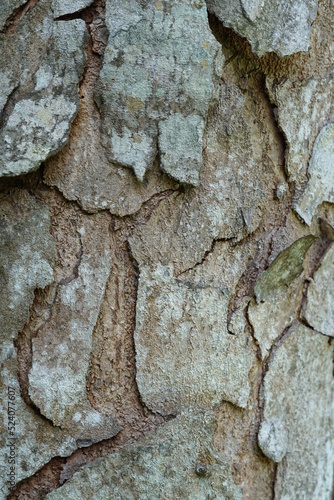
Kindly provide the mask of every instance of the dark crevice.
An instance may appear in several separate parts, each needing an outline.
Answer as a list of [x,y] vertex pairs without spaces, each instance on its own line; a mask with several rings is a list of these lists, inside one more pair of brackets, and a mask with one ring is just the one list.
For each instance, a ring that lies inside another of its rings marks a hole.
[[301,302],[298,310],[297,317],[300,322],[309,328],[314,329],[307,321],[303,314],[304,309],[306,302],[308,289],[310,284],[313,280],[314,276],[316,272],[319,268],[326,254],[333,242],[327,235],[323,235],[314,245],[314,256],[310,264],[310,268],[308,271],[308,275],[306,281],[305,279]]
[[[162,200],[173,194],[175,190],[167,190],[154,196],[142,205],[141,209],[135,214],[122,218],[112,217],[110,232],[112,239],[112,246],[120,266],[125,266],[124,271],[133,286],[129,289],[126,283],[121,293],[125,294],[125,301],[129,306],[129,313],[126,317],[130,327],[126,339],[122,336],[121,345],[127,344],[129,350],[127,354],[129,363],[124,371],[125,388],[127,395],[121,402],[118,417],[124,429],[116,436],[84,448],[80,448],[68,458],[55,457],[31,477],[21,481],[9,498],[43,498],[47,493],[60,486],[76,472],[83,465],[107,454],[119,449],[123,446],[137,441],[142,436],[168,419],[152,412],[143,403],[136,382],[135,355],[133,335],[135,327],[135,321],[137,293],[139,273],[138,265],[132,254],[128,239],[138,225],[144,225],[149,219]],[[63,281],[64,285],[70,279],[74,279],[78,272],[78,267],[82,253],[82,245],[76,267],[68,278]],[[67,200],[55,190],[66,205],[72,205],[81,211],[77,204]],[[87,385],[87,393],[92,406],[100,410],[89,395],[89,379]],[[39,189],[43,192],[52,190],[52,188],[46,188],[43,183],[38,182]],[[133,403],[127,400],[132,393],[135,401],[136,410],[131,410]],[[27,379],[29,371],[26,367],[21,366],[25,379]],[[43,202],[42,195],[35,192],[36,198]],[[30,349],[31,355],[31,343],[24,347]],[[27,388],[26,381],[23,385]],[[113,227],[117,224],[117,230]],[[46,321],[51,320],[48,316]],[[49,316],[52,308],[51,304]],[[38,329],[42,328],[43,324]]]
[[[273,211],[264,209],[264,215],[261,226],[265,231],[260,229],[249,235],[250,239],[258,241],[258,249],[254,257],[249,262],[245,271],[239,280],[235,293],[229,303],[227,324],[229,325],[233,314],[246,297],[252,297],[255,284],[261,273],[269,266],[272,254],[273,245],[278,232],[284,225],[293,205],[295,194],[295,187],[293,183],[289,182],[285,164],[287,152],[289,146],[285,135],[278,123],[276,109],[270,98],[266,85],[266,76],[261,67],[257,58],[246,51],[246,55],[241,54],[239,45],[247,44],[247,42],[227,28],[222,28],[220,22],[216,19],[212,19],[224,49],[227,45],[232,54],[227,60],[227,64],[233,64],[235,73],[239,73],[240,69],[236,67],[238,58],[243,57],[247,64],[246,76],[248,80],[248,88],[251,84],[265,110],[266,126],[271,128],[272,134],[276,140],[278,152],[278,166],[288,190],[280,199],[277,192],[278,185],[273,197]],[[255,73],[250,79],[248,76]]]
[[237,284],[234,295],[231,298],[228,305],[227,322],[228,329],[233,315],[245,299],[245,298],[254,296],[254,286],[259,276],[266,268],[268,264],[271,252],[271,242],[274,236],[273,234],[266,234],[260,240],[258,244],[258,249],[255,255],[248,263],[245,271],[240,278]]
[[235,238],[217,238],[212,241],[211,246],[208,250],[205,251],[201,260],[189,268],[175,275],[177,278],[188,272],[189,272],[202,265],[207,259],[214,251],[217,243],[222,242],[228,242],[235,241]]
[[[155,414],[145,407],[141,399],[135,379],[135,354],[133,345],[131,356],[133,367],[133,380],[126,388],[127,392],[134,392],[139,405],[142,409],[138,415],[134,416],[135,420],[130,419],[118,435],[85,448],[80,448],[67,458],[55,457],[34,474],[20,482],[7,498],[14,499],[24,499],[28,498],[37,499],[45,498],[46,494],[59,487],[67,480],[82,466],[96,459],[118,450],[124,446],[135,442],[151,430],[166,421],[169,417],[162,416]],[[159,193],[146,202],[136,214],[122,218],[112,218],[113,224],[117,221],[118,229],[114,230],[111,226],[111,234],[115,235],[114,248],[121,254],[125,255],[127,263],[131,267],[130,274],[135,278],[135,286],[132,298],[133,315],[128,317],[131,324],[131,335],[133,344],[133,334],[135,326],[135,317],[139,271],[137,263],[132,254],[128,239],[136,227],[147,222],[161,201],[176,191],[167,189],[164,193]],[[45,419],[31,401],[28,395],[28,376],[31,365],[31,338],[27,335],[22,336],[19,346],[19,358],[21,358],[21,365],[20,374],[22,390],[26,403],[40,416]],[[125,405],[122,411],[125,423],[129,416],[129,409]],[[41,190],[45,190],[45,186],[40,181],[40,174],[37,184]],[[67,200],[60,194],[66,205],[77,205]],[[40,194],[35,193],[37,199],[43,200]],[[71,277],[78,273],[74,270]],[[52,304],[49,309],[51,314]],[[47,188],[47,192],[53,188]],[[46,293],[44,290],[38,293]],[[42,328],[44,322],[38,329]],[[50,320],[49,316],[46,321]]]
[[[32,337],[25,326],[21,332],[19,332],[17,337],[14,342],[17,354],[18,371],[17,375],[22,399],[27,406],[39,417],[50,424],[51,426],[56,427],[52,421],[43,414],[37,406],[31,399],[29,393],[29,375],[32,365]],[[30,309],[30,319],[32,317],[37,298],[39,293],[43,293],[43,290],[36,290],[35,293],[34,301]],[[34,336],[36,336],[39,330],[37,330]],[[27,324],[29,324],[30,320],[29,318]]]
[[24,4],[17,8],[10,16],[7,20],[5,25],[4,27],[0,32],[1,33],[6,35],[10,35],[14,33],[16,29],[18,24],[28,11],[35,7],[39,0],[27,0]]
[[[116,417],[124,428],[129,428],[129,418],[135,422],[142,417],[155,419],[156,414],[147,408],[139,392],[136,379],[136,372],[134,335],[136,324],[136,310],[139,275],[139,265],[134,257],[128,240],[136,228],[146,224],[160,203],[175,191],[167,190],[155,195],[149,200],[143,204],[139,211],[134,214],[121,218],[113,216],[110,228],[111,246],[113,254],[112,267],[105,297],[106,310],[102,304],[100,323],[96,328],[95,337],[100,337],[93,351],[89,378],[87,384],[87,390],[91,404],[97,411],[105,411],[106,398],[100,398],[99,391],[94,391],[94,385],[104,383],[105,374],[101,370],[101,359],[104,353],[117,351],[117,355],[113,362],[113,371],[115,375],[113,379],[113,392],[121,391],[125,384],[127,388],[127,394],[122,396],[119,402],[116,397],[115,404],[117,408]],[[108,317],[106,327],[103,320],[104,315]],[[114,296],[108,292],[109,287],[114,291]],[[110,332],[110,324],[115,325]],[[114,395],[109,396],[114,401]]]
[[128,240],[126,240],[124,245],[133,269],[135,277],[135,285],[133,293],[134,308],[132,320],[132,336],[133,350],[132,357],[134,364],[134,381],[133,388],[140,406],[143,408],[146,416],[151,415],[151,416],[158,415],[161,419],[161,424],[176,417],[176,414],[163,415],[157,411],[154,412],[150,409],[147,406],[143,400],[138,387],[136,377],[137,372],[135,359],[136,359],[134,336],[136,325],[136,309],[138,290],[140,272],[139,265],[132,253],[130,244]]
[[42,184],[43,168],[43,163],[36,171],[30,172],[26,174],[22,174],[18,176],[8,177],[0,177],[0,193],[7,193],[15,189],[25,189],[31,196],[35,196],[34,194],[38,186]]
[[54,21],[69,21],[73,20],[82,19],[82,16],[86,9],[83,9],[83,10],[72,13],[62,15],[54,18]]
[[[89,42],[86,49],[87,59],[83,75],[80,86],[79,96],[84,99],[86,95],[92,98],[95,85],[102,68],[102,62],[108,39],[109,34],[107,28],[105,20],[105,6],[106,0],[95,0],[91,5],[80,12],[80,15],[76,14],[73,19],[81,18],[85,23],[89,36]],[[97,106],[94,107],[98,110]]]
[[[278,232],[284,225],[291,209],[293,195],[291,192],[277,208],[275,216],[276,219],[271,230],[265,233],[258,241],[258,250],[247,266],[246,270],[241,277],[237,285],[235,295],[231,299],[228,306],[228,325],[230,322],[233,314],[245,298],[254,296],[254,287],[259,277],[270,265],[274,241]],[[266,222],[264,222],[264,226],[266,227]]]
[[76,228],[76,233],[77,233],[80,246],[80,248],[77,257],[77,261],[70,275],[60,280],[57,286],[57,292],[58,290],[58,286],[71,284],[70,283],[79,277],[79,269],[80,267],[83,254],[83,245],[81,237],[81,235],[77,229]]
[[[115,231],[118,231],[126,229],[129,238],[135,228],[145,225],[149,220],[154,212],[161,202],[175,193],[180,193],[180,190],[176,189],[168,189],[155,194],[151,198],[142,203],[140,207],[135,213],[123,216],[114,216],[114,222],[113,224]],[[124,227],[122,226],[124,223]]]
[[262,368],[261,380],[258,387],[258,394],[259,416],[258,426],[256,434],[258,434],[259,430],[263,417],[264,407],[264,403],[263,398],[261,392],[263,387],[263,383],[266,375],[272,363],[277,351],[286,339],[297,329],[299,325],[299,321],[294,321],[283,330],[283,331],[276,339],[273,343],[269,351],[268,356],[265,362],[263,363]]
[[277,113],[277,109],[276,105],[272,101],[266,85],[266,76],[264,73],[260,73],[260,88],[262,95],[263,100],[265,101],[268,109],[269,120],[273,126],[278,143],[279,143],[281,159],[281,170],[283,174],[284,179],[287,184],[289,189],[294,193],[294,185],[290,185],[289,178],[286,166],[286,159],[289,149],[289,144],[286,135],[284,131],[281,127],[279,123]]
[[16,102],[17,100],[17,96],[20,90],[20,86],[19,84],[14,87],[14,88],[7,98],[6,103],[3,108],[0,117],[0,129],[4,128],[7,122],[9,117],[13,110]]
[[29,477],[24,479],[17,484],[15,490],[10,493],[7,498],[9,500],[24,500],[28,499],[35,500],[41,500],[45,498],[47,494],[61,486],[68,481],[79,468],[92,462],[97,459],[119,451],[126,446],[133,444],[153,429],[156,425],[148,427],[145,421],[134,436],[128,429],[109,439],[104,440],[87,447],[79,448],[68,457],[53,457],[50,461]]
[[[21,100],[25,98],[28,94],[32,92],[34,87],[34,82],[33,78],[27,80],[24,84],[18,83],[7,98],[6,103],[3,108],[0,117],[0,129],[3,129],[7,124],[8,120],[12,113],[16,104]],[[40,58],[36,58],[36,64],[33,70],[33,74],[37,70],[39,59]]]
[[263,358],[261,348],[259,343],[255,336],[255,332],[249,316],[249,312],[250,302],[248,302],[248,303],[244,310],[244,315],[246,323],[247,327],[248,325],[248,330],[253,340],[254,344],[256,347],[256,351],[257,357],[259,361],[263,361]]
[[275,463],[274,465],[274,469],[272,474],[272,478],[271,495],[271,500],[275,500],[276,496],[275,490],[276,486],[278,470],[278,463]]
[[[86,209],[82,207],[78,200],[74,199],[74,200],[66,198],[66,197],[60,189],[55,185],[50,186],[43,181],[45,180],[42,180],[41,184],[42,184],[44,189],[56,192],[61,198],[63,202],[64,202],[77,208],[82,214],[87,216],[91,216],[97,213],[109,213],[108,209],[104,209],[93,211],[86,210]],[[39,198],[38,194],[30,193],[38,199],[40,199]],[[42,169],[43,173],[43,177],[44,175],[44,164]]]
[[298,322],[305,327],[311,330],[315,333],[322,335],[323,335],[322,333],[318,331],[311,325],[310,324],[305,318],[298,318]]
[[151,414],[152,415],[154,414],[146,405],[141,396],[137,383],[136,374],[137,376],[136,361],[136,357],[134,335],[136,327],[137,300],[138,293],[139,277],[140,274],[139,265],[132,253],[130,244],[126,239],[124,246],[133,269],[133,273],[135,278],[133,296],[133,300],[134,304],[132,322],[131,329],[132,341],[133,349],[132,358],[134,365],[133,369],[134,373],[133,378],[133,389],[136,394],[137,399],[139,403],[144,409],[145,414],[147,415]]
[[224,66],[227,66],[234,59],[242,53],[246,55],[247,59],[254,60],[256,66],[260,67],[258,63],[259,59],[255,54],[253,54],[251,46],[246,37],[243,37],[237,33],[231,28],[224,25],[213,12],[207,11],[208,17],[209,26],[213,34],[216,39],[221,45],[226,46],[230,49],[232,53],[225,62]]
[[322,235],[323,236],[332,241],[334,241],[334,228],[324,219],[320,217],[319,216],[318,221],[320,232]]

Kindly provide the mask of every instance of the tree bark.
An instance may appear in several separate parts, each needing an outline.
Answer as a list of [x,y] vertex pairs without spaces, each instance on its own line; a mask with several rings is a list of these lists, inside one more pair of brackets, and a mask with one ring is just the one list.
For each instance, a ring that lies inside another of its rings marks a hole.
[[1,490],[3,498],[18,499],[228,499],[328,499],[333,498],[334,454],[333,366],[334,184],[333,18],[330,0],[314,0],[251,2],[247,0],[128,0],[16,0],[5,5],[0,14],[0,235],[2,344],[1,357]]

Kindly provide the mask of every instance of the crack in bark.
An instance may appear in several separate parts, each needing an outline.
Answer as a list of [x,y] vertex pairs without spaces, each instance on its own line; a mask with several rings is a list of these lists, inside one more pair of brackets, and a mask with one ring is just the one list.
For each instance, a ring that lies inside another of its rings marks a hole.
[[304,316],[303,317],[303,312],[306,306],[307,294],[310,283],[311,283],[316,272],[319,268],[326,254],[330,247],[333,242],[327,235],[323,234],[319,241],[313,244],[314,246],[315,255],[313,259],[309,270],[307,279],[305,279],[304,284],[302,298],[298,309],[297,316],[299,322],[304,325],[316,332],[317,332],[308,322]]
[[276,206],[271,221],[270,214],[265,213],[263,221],[258,230],[249,235],[249,239],[255,239],[261,231],[262,227],[273,226],[270,230],[265,231],[264,235],[258,240],[258,250],[255,256],[249,263],[246,270],[241,277],[237,285],[235,295],[231,299],[229,303],[227,324],[229,325],[233,314],[242,302],[248,296],[252,298],[254,286],[259,276],[268,266],[272,252],[272,245],[278,232],[284,225],[294,202],[295,190],[294,185],[289,184],[285,168],[285,159],[288,146],[285,135],[280,128],[275,115],[274,107],[265,86],[265,74],[260,72],[260,78],[258,87],[259,95],[265,104],[267,111],[267,118],[272,126],[278,142],[280,151],[280,164],[283,175],[288,187],[288,192]]
[[77,262],[76,262],[71,274],[70,275],[66,277],[61,279],[57,285],[56,296],[57,296],[58,291],[58,287],[63,285],[67,285],[79,277],[79,270],[84,252],[83,249],[83,245],[81,235],[77,229],[76,227],[76,232],[78,236],[78,239],[80,246],[79,252],[77,256]]
[[9,117],[13,110],[16,102],[17,100],[17,96],[20,91],[20,84],[17,84],[13,89],[7,98],[6,102],[2,110],[0,117],[0,129],[4,128],[7,122]]
[[276,496],[275,490],[277,479],[278,467],[278,463],[275,463],[273,472],[272,477],[272,486],[271,491],[272,497],[271,495],[271,500],[275,500]]
[[[313,331],[320,334],[320,333],[315,330],[308,325],[301,322],[299,318],[293,320],[291,324],[287,326],[275,340],[272,344],[267,358],[263,364],[262,369],[261,378],[258,387],[258,394],[257,398],[259,411],[258,412],[258,420],[257,424],[256,435],[258,435],[261,423],[263,419],[264,415],[264,405],[265,401],[262,393],[263,391],[263,386],[265,377],[268,372],[271,365],[278,350],[281,346],[299,326],[301,324],[302,324]],[[275,489],[277,479],[278,469],[278,463],[275,463],[275,467],[273,475],[272,484],[272,500],[275,500],[276,496]],[[329,342],[332,342],[334,339],[329,338]]]
[[323,335],[322,333],[317,330],[311,325],[310,324],[305,318],[300,318],[300,316],[297,320],[300,324],[311,330],[315,333],[320,334],[318,335]]
[[[278,145],[279,155],[278,163],[284,179],[288,187],[288,192],[277,204],[272,217],[270,213],[266,213],[261,225],[265,230],[264,234],[258,239],[258,250],[255,256],[249,263],[246,270],[241,277],[237,285],[235,293],[228,305],[227,325],[229,326],[232,316],[246,297],[252,297],[254,286],[259,276],[268,266],[272,252],[272,247],[276,234],[285,224],[287,217],[293,206],[295,194],[295,185],[289,181],[285,163],[289,145],[286,137],[278,122],[276,115],[276,106],[271,100],[266,84],[266,78],[270,68],[270,55],[259,59],[252,53],[250,45],[246,39],[238,35],[230,28],[225,28],[215,15],[208,13],[210,27],[214,35],[222,46],[227,59],[224,68],[232,63],[235,76],[246,79],[248,88],[251,81],[250,75],[253,75],[253,85],[266,111],[266,118],[267,124],[271,125],[272,133],[276,139]],[[257,238],[262,229],[260,229],[249,235],[252,239]],[[271,229],[266,229],[269,224]]]
[[268,113],[269,120],[273,126],[280,147],[281,153],[281,162],[280,166],[284,179],[292,193],[294,193],[294,186],[291,187],[287,170],[286,169],[286,161],[287,153],[289,149],[289,143],[286,135],[284,131],[281,127],[278,120],[277,115],[277,107],[273,101],[272,101],[266,85],[266,77],[265,73],[261,73],[260,87],[263,98],[267,105]]
[[6,35],[10,35],[14,33],[19,23],[29,10],[35,7],[39,0],[27,0],[24,4],[17,8],[8,18],[4,27],[0,32],[1,33]]
[[[128,297],[133,301],[133,317],[128,316],[132,326],[130,334],[132,345],[131,357],[132,369],[132,381],[126,376],[125,391],[133,394],[137,402],[137,415],[131,415],[131,406],[127,405],[126,398],[120,402],[121,420],[124,426],[123,430],[116,436],[84,448],[80,448],[68,458],[55,457],[34,474],[19,483],[9,498],[26,498],[29,493],[29,498],[42,498],[44,494],[58,487],[71,477],[78,468],[87,463],[120,448],[125,445],[136,441],[147,432],[164,422],[166,418],[156,415],[145,407],[141,399],[135,379],[135,354],[133,342],[133,334],[135,326],[135,310],[137,294],[138,276],[138,266],[132,254],[128,239],[136,227],[146,224],[149,219],[162,200],[172,195],[175,191],[170,189],[155,195],[145,202],[135,214],[122,218],[112,217],[108,211],[104,210],[111,218],[110,233],[115,239],[113,248],[127,256],[127,265],[131,267],[135,278],[135,287],[132,298]],[[38,178],[34,177],[34,186],[30,189],[38,201],[43,202],[43,191],[49,192],[54,190],[66,206],[72,206],[85,216],[92,215],[83,211],[78,203],[69,201],[58,190],[46,186],[41,180],[42,169],[40,168]],[[80,240],[80,249],[75,266],[69,276],[60,280],[54,291],[53,300],[48,308],[48,318],[37,325],[36,335],[46,322],[51,320],[52,308],[55,302],[59,285],[68,283],[77,277],[82,253],[82,243]],[[23,393],[28,395],[28,376],[32,362],[24,364],[23,353],[25,357],[27,353],[22,351],[19,374]],[[25,335],[21,342],[31,357],[31,338],[30,344],[26,345],[27,336]],[[92,402],[88,387],[87,396],[93,407],[97,407]],[[24,184],[27,180],[27,176],[20,180]],[[36,406],[37,415],[43,417]],[[98,317],[101,318],[102,303]],[[123,338],[119,345],[125,344]],[[39,293],[48,293],[44,290]],[[119,279],[117,272],[115,277]],[[54,424],[47,419],[52,426]],[[76,229],[79,239],[80,235]],[[122,306],[118,302],[118,307]],[[31,321],[30,317],[27,324]]]
[[114,222],[114,229],[116,232],[122,230],[126,230],[128,239],[131,236],[135,228],[140,227],[144,225],[148,222],[151,217],[153,213],[163,200],[176,193],[182,194],[182,189],[168,189],[157,193],[156,193],[147,200],[143,202],[139,209],[135,213],[123,216],[113,216]]
[[0,129],[4,129],[13,111],[16,104],[34,90],[34,77],[37,71],[40,64],[40,60],[39,57],[36,57],[35,65],[32,69],[32,77],[23,84],[21,82],[17,83],[7,98],[6,102],[2,110],[0,117]]
[[[25,326],[14,341],[14,345],[17,353],[17,360],[18,370],[17,375],[22,399],[27,406],[33,410],[36,415],[46,421],[54,427],[58,427],[48,418],[43,414],[39,408],[31,399],[29,393],[29,375],[32,365],[33,350],[32,349],[32,339],[36,337],[39,330],[43,327],[46,322],[50,321],[52,305],[47,309],[48,315],[47,319],[40,324],[38,321],[38,314],[36,314],[35,308],[38,307],[39,299],[39,295],[45,293],[46,290],[36,289],[33,303],[30,308],[29,318]],[[38,327],[32,334],[29,326],[33,320],[33,318],[37,321]],[[46,288],[50,289],[52,285]]]
[[[70,275],[62,279],[57,283],[53,282],[44,289],[36,289],[33,303],[30,309],[29,318],[21,332],[19,332],[14,344],[17,351],[18,377],[22,399],[36,414],[51,424],[52,426],[57,427],[52,421],[44,415],[38,407],[31,399],[29,393],[29,373],[32,367],[33,352],[32,339],[36,338],[40,330],[48,323],[52,320],[54,304],[56,304],[60,286],[69,284],[74,280],[78,278],[80,265],[83,252],[83,247],[80,233],[76,230],[80,246],[79,253],[77,257],[77,261]],[[50,232],[52,235],[53,217],[51,214],[51,228]],[[34,193],[36,199],[40,201],[38,196]]]
[[256,354],[259,361],[262,362],[263,358],[261,348],[259,342],[255,336],[255,332],[249,316],[249,311],[250,303],[249,301],[244,310],[244,315],[246,323],[247,326],[254,343],[256,347]]
[[271,364],[276,353],[279,348],[283,343],[299,326],[299,321],[293,320],[291,324],[287,326],[275,340],[272,344],[268,354],[267,358],[263,364],[262,369],[261,378],[258,389],[258,398],[259,412],[259,416],[256,434],[258,435],[259,429],[263,418],[264,408],[264,400],[261,393],[263,388],[264,379],[269,370]]
[[[43,415],[30,399],[28,391],[28,377],[32,362],[32,349],[31,340],[45,324],[51,320],[53,306],[56,300],[59,285],[63,285],[67,284],[78,277],[80,262],[83,251],[81,239],[81,235],[76,231],[80,241],[80,248],[76,263],[70,275],[61,279],[53,293],[53,299],[44,311],[39,311],[35,316],[36,324],[36,328],[33,336],[27,335],[26,328],[31,325],[32,317],[31,319],[32,310],[30,316],[15,345],[18,352],[18,366],[19,364],[18,376],[23,400],[37,415],[47,421],[53,426],[53,422]],[[40,202],[45,204],[45,198],[46,192],[54,191],[60,197],[61,203],[67,206],[71,206],[85,216],[91,216],[92,214],[83,210],[77,202],[67,200],[61,192],[56,188],[52,188],[44,184],[42,179],[43,171],[43,164],[38,171],[13,178],[4,186],[4,190],[15,186],[21,189],[25,189]],[[171,189],[158,193],[142,204],[141,208],[134,214],[123,218],[113,217],[115,223],[123,223],[128,237],[138,225],[144,225],[149,219],[162,200],[173,194],[176,191]],[[39,295],[43,295],[55,285],[55,283],[42,290],[35,291],[35,299],[32,309],[39,306],[35,301],[39,302]],[[55,467],[55,462],[51,461],[50,467],[44,466],[42,470],[46,467],[45,471],[47,483]],[[147,430],[155,426],[145,422],[141,424],[140,419],[137,424]],[[38,318],[46,312],[47,317],[41,322]],[[132,435],[132,429],[128,427],[124,432]],[[26,484],[29,479],[28,477],[21,484]],[[128,251],[131,250],[126,240]],[[101,212],[107,212],[110,217],[108,209]],[[90,447],[82,449],[90,451]],[[24,498],[24,494],[22,497],[12,497],[15,498]]]
[[[174,193],[174,190],[167,190],[154,196],[142,205],[140,210],[135,214],[121,218],[113,217],[110,229],[113,254],[112,265],[115,270],[111,272],[106,292],[105,302],[102,306],[103,313],[96,328],[95,337],[99,337],[98,353],[92,356],[88,389],[89,398],[93,407],[99,411],[106,411],[104,406],[108,403],[101,392],[101,380],[108,378],[108,372],[103,373],[102,365],[112,366],[113,380],[104,387],[110,391],[108,386],[112,383],[112,392],[117,395],[109,394],[109,403],[117,409],[117,417],[123,427],[129,427],[129,417],[136,425],[139,418],[157,418],[155,414],[148,409],[143,402],[136,383],[135,348],[133,339],[136,323],[136,308],[139,272],[139,266],[132,254],[128,239],[136,228],[147,223],[154,211],[162,201]],[[118,398],[117,392],[129,387],[129,383],[132,389]],[[94,384],[98,384],[98,390],[94,391]],[[97,378],[96,369],[100,373]]]
[[87,59],[80,87],[80,91],[84,90],[92,92],[102,67],[102,60],[107,45],[108,37],[109,36],[105,20],[105,10],[106,0],[94,0],[94,2],[88,7],[82,10],[79,17],[86,23],[86,27],[89,34],[89,42],[87,46]]
[[[264,234],[263,238],[259,240],[259,247],[257,252],[253,259],[250,262],[246,270],[241,277],[237,285],[235,295],[229,303],[228,310],[228,326],[230,322],[233,314],[245,298],[254,296],[254,287],[257,280],[261,273],[269,267],[272,253],[272,247],[275,237],[278,232],[284,225],[292,206],[292,194],[284,201],[283,210],[280,210],[281,205],[278,206],[275,216],[279,219],[274,222],[274,226],[272,230]],[[253,240],[255,236],[253,233],[252,237]]]
[[[295,314],[293,322],[297,322],[305,326],[315,332],[315,333],[322,334],[322,333],[316,330],[302,315],[303,310],[305,302],[307,297],[307,293],[308,287],[313,278],[314,274],[319,267],[326,253],[332,242],[328,237],[324,235],[316,245],[315,256],[312,261],[311,270],[307,279],[305,279],[303,287],[303,293],[302,297],[301,302]],[[257,347],[257,355],[259,360],[262,361],[264,360],[260,346],[255,336],[254,328],[249,317],[249,313],[250,301],[246,307],[244,311],[246,322],[249,326],[251,335]],[[280,337],[279,335],[272,343],[272,347],[275,343]],[[287,328],[291,328],[292,323],[286,327]],[[269,353],[266,360],[268,360],[270,353]]]
[[213,239],[210,248],[204,252],[202,259],[189,268],[175,275],[176,278],[188,272],[193,270],[204,263],[210,255],[214,252],[216,244],[220,242],[230,242],[235,240],[237,238],[231,237],[233,238],[219,238]]
[[79,448],[68,457],[53,457],[50,461],[29,477],[24,479],[17,484],[15,490],[10,493],[7,498],[9,500],[25,500],[28,498],[32,500],[43,500],[47,494],[63,485],[79,468],[92,462],[97,459],[122,450],[126,446],[136,443],[139,439],[144,437],[149,432],[160,424],[150,425],[145,422],[140,422],[136,434],[130,434],[129,429],[121,431],[118,435],[106,440],[104,440],[84,448]]

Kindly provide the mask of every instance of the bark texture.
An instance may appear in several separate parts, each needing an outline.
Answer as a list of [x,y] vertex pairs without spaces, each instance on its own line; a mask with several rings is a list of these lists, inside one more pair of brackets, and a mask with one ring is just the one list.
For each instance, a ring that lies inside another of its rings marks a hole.
[[333,499],[334,461],[334,284],[334,102],[333,98],[334,22],[331,0],[126,0],[4,0],[0,15],[0,191],[1,431],[0,484],[2,499],[284,499]]

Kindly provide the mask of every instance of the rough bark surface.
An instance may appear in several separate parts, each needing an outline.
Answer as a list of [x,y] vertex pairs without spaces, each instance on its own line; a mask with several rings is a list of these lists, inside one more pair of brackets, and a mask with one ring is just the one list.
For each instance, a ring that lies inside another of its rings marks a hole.
[[20,0],[2,2],[0,17],[0,203],[1,419],[0,496],[11,499],[305,499],[330,500],[334,493],[334,304],[334,102],[333,98],[334,20],[331,0],[235,0],[128,0]]

